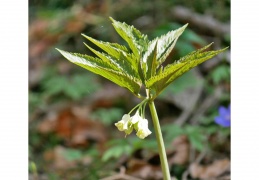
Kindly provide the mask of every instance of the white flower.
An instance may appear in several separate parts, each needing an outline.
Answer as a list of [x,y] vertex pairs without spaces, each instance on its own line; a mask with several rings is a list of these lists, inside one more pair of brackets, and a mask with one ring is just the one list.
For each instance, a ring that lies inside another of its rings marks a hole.
[[148,128],[148,120],[146,119],[144,119],[140,116],[138,110],[135,115],[131,117],[129,116],[131,115],[127,114],[123,115],[122,119],[116,123],[115,122],[115,126],[121,131],[123,131],[127,134],[126,135],[130,134],[133,130],[133,126],[136,131],[137,131],[136,135],[140,138],[143,139],[149,135],[151,134],[151,132]]
[[134,124],[135,124],[141,120],[143,118],[139,115],[139,111],[137,111],[133,117],[132,115],[132,118],[131,123]]
[[141,119],[138,123],[136,128],[137,130],[137,134],[136,134],[139,138],[143,139],[152,133],[148,128],[148,120],[146,119],[141,118]]
[[128,129],[128,125],[131,120],[131,118],[129,114],[125,114],[122,118],[122,120],[118,121],[120,122],[115,123],[115,125],[119,130],[120,131],[124,131]]

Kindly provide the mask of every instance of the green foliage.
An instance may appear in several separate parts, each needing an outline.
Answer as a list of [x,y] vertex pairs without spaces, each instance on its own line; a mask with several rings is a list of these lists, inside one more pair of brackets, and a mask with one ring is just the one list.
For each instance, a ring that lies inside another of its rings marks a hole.
[[83,156],[83,154],[80,150],[76,149],[68,149],[68,148],[63,152],[63,156],[69,161],[77,160],[82,158]]
[[209,143],[207,138],[212,134],[215,133],[217,133],[226,138],[229,134],[225,133],[224,135],[222,130],[221,132],[221,127],[214,125],[206,127],[202,126],[198,126],[186,125],[182,127],[178,125],[174,124],[170,125],[162,126],[162,131],[164,132],[165,136],[165,144],[171,144],[172,140],[181,135],[186,135],[188,138],[192,146],[193,147],[197,150],[199,151],[203,151],[204,149],[209,147]]
[[107,144],[109,147],[105,152],[102,157],[102,161],[107,161],[113,158],[117,158],[123,155],[130,155],[133,151],[134,150],[127,141],[119,139],[117,140],[112,140],[107,143]]
[[69,53],[65,51],[59,50],[61,54],[73,63],[74,63],[92,72],[100,75],[108,79],[122,87],[128,88],[129,90],[135,94],[139,92],[141,84],[140,85],[141,81],[126,73],[118,66],[114,66],[115,64],[116,63],[108,62],[106,61],[101,59],[92,57],[87,55],[84,55],[76,53]]
[[[155,59],[157,62],[157,68],[164,62],[169,54],[173,49],[179,37],[183,32],[187,26],[189,24],[187,24],[180,28],[179,28],[176,30],[171,31],[166,34],[159,37],[150,42],[150,46],[152,46],[152,44],[158,44],[157,51],[157,58]],[[148,61],[147,63],[149,63]]]
[[161,93],[159,97],[162,98],[168,98],[169,95],[172,95],[177,94],[182,92],[188,88],[193,87],[195,87],[201,84],[202,82],[202,80],[196,77],[192,71],[190,71],[184,74],[180,77],[177,79],[172,83]]
[[95,111],[91,114],[91,118],[93,119],[97,119],[99,120],[106,125],[109,125],[113,123],[119,119],[121,119],[121,118],[123,114],[123,110],[120,108],[111,108],[107,109],[103,108],[99,108],[99,109]]
[[77,100],[94,92],[100,88],[100,84],[94,81],[92,81],[93,77],[92,75],[86,74],[82,75],[76,74],[69,77],[60,75],[57,75],[50,78],[46,78],[42,83],[43,88],[45,93],[44,94],[46,97],[55,96],[62,94],[73,100]]
[[[212,143],[207,139],[213,134],[215,134],[223,139],[226,139],[230,134],[230,129],[228,128],[223,128],[214,124],[203,126],[199,125],[199,126],[188,125],[182,126],[184,127],[175,124],[171,124],[171,125],[162,126],[162,131],[164,132],[165,138],[165,144],[171,144],[172,140],[181,135],[186,135],[188,138],[191,144],[195,149],[199,151],[203,151],[204,149],[209,148]],[[209,118],[211,123],[213,120],[213,116],[209,116],[212,118]]]
[[223,81],[225,81],[229,82],[230,80],[230,67],[227,65],[223,64],[223,65],[218,66],[212,71],[210,76],[208,77],[211,77],[213,81],[213,83],[217,84]]
[[143,143],[143,140],[136,137],[137,136],[132,136],[134,137],[129,138],[129,141],[133,150],[132,150],[133,152],[138,149],[147,149],[151,151],[155,151],[154,150],[156,151],[157,146],[157,142],[153,139],[149,138],[151,139],[145,139],[145,143]]
[[154,96],[156,97],[166,87],[177,78],[194,67],[211,58],[225,50],[226,48],[216,51],[212,51],[202,52],[207,48],[212,45],[210,44],[196,51],[190,53],[172,64],[167,65],[163,70],[161,67],[161,71],[155,76],[154,76],[147,81],[147,88],[154,90],[155,92]]
[[136,62],[136,61],[133,56],[126,52],[128,52],[128,51],[126,47],[115,43],[107,43],[95,40],[87,36],[83,35],[85,37],[92,42],[101,48],[109,54],[99,52],[93,49],[86,44],[85,44],[92,52],[96,54],[99,58],[108,63],[111,62],[113,67],[115,71],[118,70],[125,70],[126,73],[129,74],[133,75],[134,77],[139,79],[139,76],[136,70],[137,68],[137,63],[135,63],[131,65],[132,62]]
[[29,172],[34,173],[32,174],[37,174],[37,167],[35,163],[36,162],[30,161],[29,166]]
[[206,142],[206,136],[204,136],[203,132],[203,128],[202,128],[199,126],[186,126],[185,128],[185,132],[188,137],[189,140],[192,146],[199,151],[203,151],[206,147],[207,143]]
[[113,25],[118,34],[127,42],[130,48],[137,59],[137,61],[139,61],[143,52],[146,52],[148,48],[148,43],[149,43],[147,35],[143,35],[141,32],[132,26],[127,25],[126,23],[122,23],[118,21],[117,21],[110,17],[110,18],[113,23]]
[[123,155],[131,156],[136,150],[141,149],[148,149],[151,151],[157,151],[157,142],[153,139],[145,139],[145,143],[143,143],[143,140],[138,138],[135,136],[131,136],[126,139],[120,139],[110,140],[107,144],[108,148],[109,147],[104,153],[102,157],[103,162],[104,161],[107,161],[113,158],[117,158]]
[[33,92],[29,91],[29,113],[35,112],[37,109],[41,109],[42,108],[46,105],[44,101],[42,101],[42,95],[41,93]]
[[[197,46],[202,46],[206,45],[206,42],[198,35],[193,31],[189,29],[185,29],[183,35],[182,33],[181,38],[178,39],[174,49],[176,50],[174,57],[180,57],[185,55],[190,52],[195,50],[197,48],[194,46],[199,45]],[[152,34],[152,36],[156,37],[165,34],[172,29],[176,29],[181,27],[181,25],[177,23],[169,23],[159,26]]]
[[100,75],[108,79],[122,87],[125,87],[138,97],[142,83],[151,93],[149,96],[154,99],[156,97],[173,81],[184,73],[196,66],[220,53],[227,48],[215,51],[203,51],[209,48],[210,44],[196,51],[194,51],[163,68],[162,64],[166,59],[175,46],[176,42],[187,26],[187,24],[175,30],[173,30],[149,42],[147,35],[143,35],[140,31],[133,27],[115,20],[110,18],[116,31],[128,44],[131,50],[131,52],[124,46],[113,43],[99,41],[85,35],[83,36],[106,52],[100,52],[95,50],[87,45],[86,46],[99,57],[94,57],[76,53],[71,53],[57,49],[60,53],[70,61],[92,72]]
[[[161,127],[164,135],[165,145],[171,147],[171,144],[174,139],[181,135],[186,135],[191,143],[192,147],[201,152],[206,148],[209,148],[210,143],[207,138],[213,134],[217,134],[221,139],[225,139],[230,133],[229,129],[224,129],[219,126],[215,125],[205,126],[198,126],[186,125],[182,127],[178,125],[174,124],[166,125]],[[123,155],[127,155],[129,156],[137,150],[140,149],[148,149],[151,151],[156,151],[157,143],[154,139],[145,139],[145,143],[140,139],[134,136],[131,136],[126,139],[117,139],[109,141],[107,144],[109,148],[108,148],[103,155],[102,160],[107,161],[113,158],[117,158]]]
[[113,147],[112,147],[107,150],[102,157],[103,162],[104,161],[107,161],[112,158],[118,158],[123,155],[130,155],[131,153],[131,149],[133,149],[129,146],[131,145],[127,145],[121,146],[123,145],[118,145]]

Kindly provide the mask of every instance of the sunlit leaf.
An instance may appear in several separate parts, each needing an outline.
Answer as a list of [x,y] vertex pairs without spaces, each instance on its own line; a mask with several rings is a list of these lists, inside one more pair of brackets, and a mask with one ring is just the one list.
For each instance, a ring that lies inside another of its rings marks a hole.
[[154,43],[150,45],[148,51],[147,50],[143,56],[141,63],[141,66],[143,70],[144,78],[146,80],[150,78],[155,75],[156,70],[157,66],[157,43]]
[[182,27],[176,30],[171,31],[164,35],[161,35],[163,36],[157,38],[152,41],[150,46],[155,46],[152,44],[156,44],[157,42],[157,59],[158,65],[161,65],[166,59],[174,47],[179,37],[183,32],[187,26],[189,24],[187,24]]
[[211,44],[189,54],[171,64],[168,65],[164,68],[162,64],[166,59],[173,49],[178,39],[185,29],[188,24],[181,27],[157,38],[151,41],[148,40],[148,37],[132,26],[128,25],[124,22],[117,21],[110,17],[113,25],[118,34],[127,42],[131,50],[131,51],[124,46],[119,44],[100,41],[85,35],[83,36],[104,51],[100,52],[85,44],[97,57],[67,52],[59,50],[68,60],[92,72],[100,75],[123,87],[127,88],[137,96],[143,83],[146,89],[148,89],[154,98],[160,94],[168,85],[185,72],[225,50],[225,49],[203,52],[204,50],[208,48]]
[[137,95],[140,89],[141,84],[140,80],[135,78],[131,75],[124,73],[125,72],[116,71],[111,63],[107,62],[104,62],[103,60],[86,55],[84,55],[76,53],[71,53],[57,49],[61,54],[71,62],[84,68],[92,72],[100,75],[106,78],[122,87],[124,87],[128,89],[132,92]]
[[121,55],[119,58],[114,57],[107,54],[103,53],[100,52],[95,50],[86,44],[85,44],[87,47],[101,59],[105,62],[106,62],[112,65],[114,70],[117,71],[126,73],[131,75],[138,79],[140,79],[136,68],[134,68],[130,62],[131,61],[126,60],[126,57]]
[[104,41],[97,40],[93,38],[83,34],[81,35],[83,36],[90,41],[105,51],[109,54],[115,56],[117,56],[121,51],[127,53],[129,52],[127,48],[128,47],[126,47],[122,45],[120,45],[116,43],[102,42]]
[[166,87],[177,78],[186,72],[205,61],[211,58],[225,50],[226,48],[220,50],[203,52],[202,51],[208,48],[211,44],[209,45],[204,47],[185,56],[179,60],[172,64],[167,65],[162,71],[148,80],[146,84],[147,87],[154,90],[156,92],[155,96],[156,96]]
[[127,42],[134,55],[139,58],[141,57],[142,52],[146,51],[147,50],[148,42],[149,42],[147,36],[142,34],[141,32],[132,26],[127,25],[126,23],[122,23],[118,21],[117,21],[110,17],[110,18],[113,23],[113,25],[118,34]]

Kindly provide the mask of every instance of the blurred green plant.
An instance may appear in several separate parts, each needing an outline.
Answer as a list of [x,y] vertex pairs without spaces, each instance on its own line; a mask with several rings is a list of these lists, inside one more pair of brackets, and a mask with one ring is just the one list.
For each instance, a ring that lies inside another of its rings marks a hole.
[[[230,133],[229,129],[224,129],[215,125],[204,126],[202,125],[195,125],[197,126],[190,125],[180,126],[175,124],[171,124],[171,125],[162,126],[162,131],[164,132],[165,140],[166,144],[171,144],[172,140],[181,135],[186,135],[188,138],[193,148],[201,152],[205,150],[203,149],[209,149],[212,144],[212,142],[208,141],[209,137],[214,134],[221,137],[221,138],[226,139],[230,134]],[[210,121],[213,122],[213,118],[214,117],[210,118]]]
[[107,109],[103,108],[98,108],[98,109],[94,111],[91,115],[91,119],[97,119],[102,122],[102,123],[106,125],[110,125],[114,123],[115,120],[116,122],[118,118],[119,119],[123,114],[123,109],[119,108],[111,108]]
[[71,76],[57,75],[51,78],[47,79],[42,82],[42,84],[44,91],[44,95],[48,97],[58,96],[58,95],[62,94],[69,98],[73,100],[78,100],[96,91],[100,88],[100,84],[97,83],[99,82],[93,81],[93,76],[88,74],[84,74],[80,75],[79,74],[75,74]]
[[78,160],[82,158],[83,156],[83,154],[80,150],[76,149],[67,148],[63,153],[63,156],[69,161]]
[[38,175],[37,171],[37,167],[35,163],[36,162],[30,161],[29,164],[29,172],[31,172],[36,179],[37,177],[37,173]]
[[102,157],[102,161],[107,161],[113,158],[117,158],[122,156],[123,155],[131,155],[134,151],[134,150],[128,142],[128,140],[122,140],[118,139],[120,140],[112,140],[110,141],[105,145],[109,147],[105,152]]
[[106,143],[107,150],[104,153],[102,157],[102,161],[106,162],[107,161],[111,160],[111,159],[120,157],[123,155],[127,156],[131,156],[136,150],[143,149],[147,149],[151,151],[155,151],[157,147],[157,144],[155,140],[153,139],[146,139],[144,144],[140,139],[133,136],[128,137],[130,138],[124,139],[113,139]]
[[230,67],[228,65],[224,64],[217,66],[216,68],[212,70],[211,75],[210,73],[209,78],[211,78],[214,84],[218,84],[223,81],[228,82],[230,82]]
[[181,5],[189,8],[201,14],[203,14],[210,13],[212,17],[214,17],[222,22],[229,21],[230,13],[230,0],[213,1],[207,0],[197,0],[193,1],[187,0],[176,0],[170,3],[177,5]]
[[184,74],[180,77],[177,79],[164,90],[159,97],[163,99],[167,98],[169,94],[177,94],[182,92],[187,89],[191,87],[195,87],[200,85],[203,81],[202,80],[197,78],[193,73],[189,71],[190,72],[188,72]]

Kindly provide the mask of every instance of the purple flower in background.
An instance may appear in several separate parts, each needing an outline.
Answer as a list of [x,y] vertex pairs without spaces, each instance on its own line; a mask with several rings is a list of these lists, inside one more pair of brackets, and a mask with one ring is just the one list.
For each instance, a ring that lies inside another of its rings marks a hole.
[[228,108],[221,106],[220,105],[218,112],[219,110],[219,116],[215,117],[215,122],[220,125],[224,127],[230,127],[230,104]]

